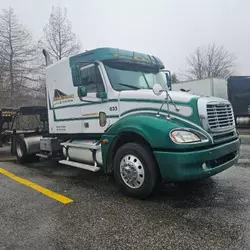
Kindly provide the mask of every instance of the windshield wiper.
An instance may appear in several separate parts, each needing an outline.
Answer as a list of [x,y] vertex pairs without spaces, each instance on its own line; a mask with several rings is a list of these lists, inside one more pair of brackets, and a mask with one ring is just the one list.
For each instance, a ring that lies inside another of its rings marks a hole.
[[140,88],[135,86],[121,83],[118,84],[120,85],[132,88],[132,89],[139,90]]

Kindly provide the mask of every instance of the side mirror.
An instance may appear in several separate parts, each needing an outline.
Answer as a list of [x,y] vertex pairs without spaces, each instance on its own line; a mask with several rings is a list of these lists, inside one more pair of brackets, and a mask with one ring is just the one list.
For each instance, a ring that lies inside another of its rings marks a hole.
[[87,88],[84,86],[78,86],[78,94],[79,98],[84,97],[88,96],[87,95]]
[[97,94],[96,92],[96,97],[102,99],[107,99],[107,93],[105,92],[98,92]]
[[158,96],[162,94],[163,90],[162,86],[159,84],[154,84],[152,88],[152,89],[154,93],[154,94]]

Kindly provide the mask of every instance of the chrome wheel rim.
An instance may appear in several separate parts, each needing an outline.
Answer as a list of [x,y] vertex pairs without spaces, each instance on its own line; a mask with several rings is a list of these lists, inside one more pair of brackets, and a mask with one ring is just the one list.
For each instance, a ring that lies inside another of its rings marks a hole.
[[122,179],[127,186],[134,189],[137,188],[141,187],[144,182],[145,176],[143,164],[141,162],[137,157],[131,154],[128,154],[123,157],[120,163],[120,172]]
[[21,147],[20,142],[17,142],[17,150],[16,151],[19,158],[21,158],[23,155],[23,151]]

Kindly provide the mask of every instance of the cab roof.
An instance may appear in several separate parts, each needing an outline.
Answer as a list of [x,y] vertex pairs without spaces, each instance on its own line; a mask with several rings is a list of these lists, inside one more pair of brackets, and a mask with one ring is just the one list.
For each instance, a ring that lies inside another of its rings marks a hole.
[[164,65],[160,59],[154,56],[146,54],[133,51],[125,50],[122,49],[105,47],[106,48],[99,48],[95,49],[73,56],[69,57],[70,66],[73,67],[80,63],[88,63],[93,62],[98,60],[101,61],[115,61],[132,63],[139,64],[160,69],[164,69]]

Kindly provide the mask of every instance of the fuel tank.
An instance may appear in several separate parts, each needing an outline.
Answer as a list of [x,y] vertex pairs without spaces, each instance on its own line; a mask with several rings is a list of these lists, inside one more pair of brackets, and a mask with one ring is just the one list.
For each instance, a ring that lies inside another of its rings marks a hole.
[[91,165],[95,165],[95,163],[100,166],[104,165],[103,164],[102,156],[101,147],[100,145],[97,145],[97,141],[76,140],[70,142],[67,142],[65,145],[63,149],[63,155],[68,159],[76,162],[83,163]]

